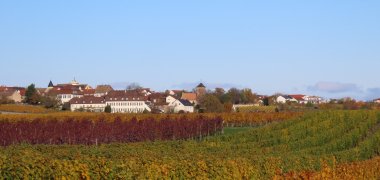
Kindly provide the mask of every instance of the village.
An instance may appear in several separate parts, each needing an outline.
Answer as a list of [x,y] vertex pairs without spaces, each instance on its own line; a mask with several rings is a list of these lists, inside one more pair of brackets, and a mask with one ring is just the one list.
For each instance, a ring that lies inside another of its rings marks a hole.
[[[144,88],[137,85],[129,87],[124,90],[116,90],[110,85],[98,85],[94,88],[87,84],[81,84],[74,79],[70,83],[54,84],[51,80],[46,88],[35,88],[36,94],[40,97],[50,98],[50,101],[54,101],[51,106],[64,110],[94,112],[127,113],[192,113],[205,111],[203,103],[211,104],[214,102],[203,102],[206,94],[213,93],[226,106],[227,102],[232,102],[227,105],[230,110],[236,112],[239,108],[246,107],[255,107],[273,105],[289,104],[314,105],[333,102],[338,103],[339,100],[334,99],[326,100],[318,96],[297,94],[291,95],[277,94],[270,96],[253,94],[250,89],[239,90],[234,87],[227,92],[232,94],[228,97],[223,96],[228,93],[222,88],[217,88],[213,91],[208,90],[202,82],[191,91],[181,90],[167,90],[164,92],[156,92],[148,88]],[[26,102],[26,96],[27,88],[21,87],[14,87],[0,86],[0,99],[1,104],[13,103],[20,104]],[[373,100],[373,103],[380,103],[380,98]],[[34,104],[39,104],[41,100],[35,100]]]

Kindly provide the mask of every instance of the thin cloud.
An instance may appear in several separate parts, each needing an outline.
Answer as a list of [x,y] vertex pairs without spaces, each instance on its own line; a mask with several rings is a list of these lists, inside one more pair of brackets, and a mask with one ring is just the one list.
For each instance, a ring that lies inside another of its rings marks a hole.
[[371,100],[375,99],[380,98],[380,88],[368,88],[367,90],[365,99],[367,100]]
[[331,82],[319,82],[312,86],[309,86],[308,89],[310,91],[318,92],[337,93],[342,93],[353,92],[358,93],[356,92],[361,92],[360,88],[355,84],[349,83]]
[[[206,87],[207,89],[211,89],[211,90],[216,88],[220,88],[229,89],[234,87],[235,88],[242,88],[242,86],[240,85],[229,83],[208,83],[202,82]],[[184,83],[173,85],[172,88],[177,89],[191,90],[195,88],[200,82],[195,82],[191,83]]]

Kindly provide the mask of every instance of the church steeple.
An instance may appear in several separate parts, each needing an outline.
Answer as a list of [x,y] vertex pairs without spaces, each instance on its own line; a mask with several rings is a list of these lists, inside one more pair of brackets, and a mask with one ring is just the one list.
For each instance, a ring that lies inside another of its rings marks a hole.
[[50,81],[48,85],[49,89],[51,87],[55,87],[54,86],[51,80]]

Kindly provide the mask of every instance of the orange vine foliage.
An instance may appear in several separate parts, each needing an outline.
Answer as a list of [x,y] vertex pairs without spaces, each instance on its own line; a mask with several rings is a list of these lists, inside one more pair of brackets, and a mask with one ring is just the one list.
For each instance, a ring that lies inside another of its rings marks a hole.
[[283,179],[324,179],[328,180],[333,179],[380,179],[380,155],[369,160],[354,162],[341,164],[336,166],[335,163],[332,167],[327,165],[326,163],[321,171],[315,172],[306,171],[304,172],[293,172],[286,174],[282,176],[276,176],[273,178],[278,180]]
[[13,104],[2,104],[4,105],[0,105],[0,111],[8,112],[25,113],[43,113],[56,112],[53,110],[47,109],[41,106],[22,105]]

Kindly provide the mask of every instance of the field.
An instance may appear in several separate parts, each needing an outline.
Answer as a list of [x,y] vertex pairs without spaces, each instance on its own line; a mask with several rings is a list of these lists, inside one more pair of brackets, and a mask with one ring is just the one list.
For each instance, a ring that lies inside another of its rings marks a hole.
[[[0,176],[6,179],[46,179],[51,178],[90,179],[273,179],[345,179],[349,178],[370,179],[380,179],[379,167],[380,145],[380,111],[317,111],[300,114],[277,114],[271,113],[267,115],[259,114],[225,114],[219,115],[223,119],[225,124],[235,122],[229,127],[225,127],[222,132],[208,135],[201,138],[191,138],[176,140],[151,140],[142,142],[126,143],[102,143],[97,145],[69,144],[54,145],[17,143],[0,148]],[[14,123],[21,122],[32,122],[37,118],[44,118],[48,122],[52,115],[37,115],[28,117],[23,115],[0,115],[0,122]],[[92,117],[92,114],[75,114],[71,115],[55,114],[57,119],[64,117]],[[240,123],[233,121],[234,117],[250,117],[251,121]],[[109,120],[122,115],[102,115]],[[198,116],[190,115],[185,119],[192,120],[198,120]],[[211,119],[217,115],[209,114],[202,118]],[[137,116],[138,121],[145,121],[145,116]],[[122,116],[122,120],[127,122],[130,117]],[[268,117],[268,121],[263,120],[264,116]],[[251,118],[256,115],[261,118]],[[173,120],[174,117],[165,117]]]
[[51,109],[47,109],[41,106],[24,105],[10,104],[0,104],[0,113],[1,111],[6,112],[23,113],[47,113],[56,112],[56,111]]

